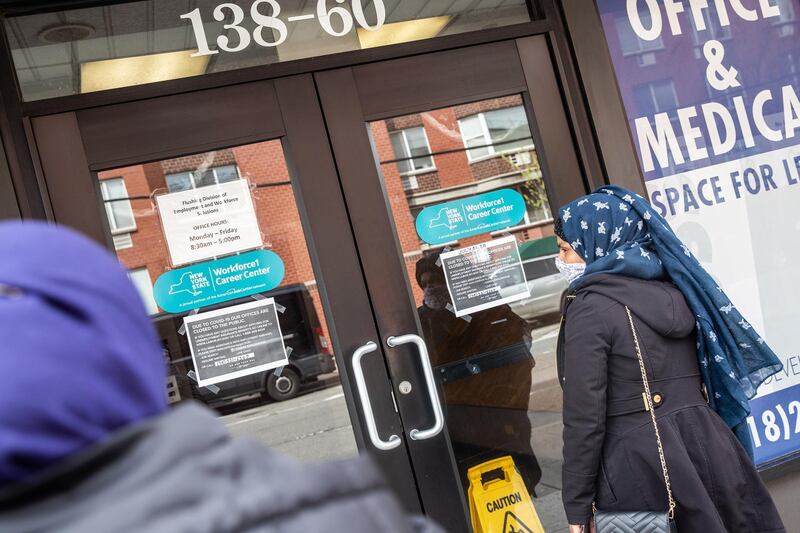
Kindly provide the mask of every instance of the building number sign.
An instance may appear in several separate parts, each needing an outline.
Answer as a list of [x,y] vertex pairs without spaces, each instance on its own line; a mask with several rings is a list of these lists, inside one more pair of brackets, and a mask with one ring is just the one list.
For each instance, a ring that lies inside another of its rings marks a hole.
[[[285,22],[281,17],[281,6],[277,0],[255,0],[250,7],[250,17],[257,26],[251,33],[241,25],[246,17],[245,9],[235,3],[224,3],[215,7],[212,14],[215,21],[224,22],[227,16],[231,15],[233,20],[223,26],[225,30],[233,30],[238,36],[232,39],[226,35],[219,35],[216,40],[218,49],[211,49],[204,27],[200,7],[180,16],[181,19],[187,19],[191,22],[198,48],[192,57],[217,54],[221,50],[227,52],[238,52],[244,50],[254,41],[262,47],[273,47],[281,45],[287,39],[288,33],[287,22],[291,23],[316,18],[321,28],[331,36],[340,37],[350,33],[356,22],[361,28],[371,31],[379,30],[385,24],[386,12],[383,0],[374,0],[376,19],[372,24],[367,20],[361,0],[351,0],[352,13],[341,5],[328,7],[329,0],[318,0],[316,13],[288,17]],[[344,4],[345,0],[332,0],[336,3]]]

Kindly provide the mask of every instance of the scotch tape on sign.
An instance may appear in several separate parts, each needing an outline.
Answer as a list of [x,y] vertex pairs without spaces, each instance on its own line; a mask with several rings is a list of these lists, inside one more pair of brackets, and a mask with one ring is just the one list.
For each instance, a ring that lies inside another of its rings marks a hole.
[[[185,321],[181,326],[178,331],[178,334],[183,335],[187,334],[186,333],[186,326]],[[198,314],[199,310],[200,309],[194,309],[188,313],[188,316],[190,316]]]

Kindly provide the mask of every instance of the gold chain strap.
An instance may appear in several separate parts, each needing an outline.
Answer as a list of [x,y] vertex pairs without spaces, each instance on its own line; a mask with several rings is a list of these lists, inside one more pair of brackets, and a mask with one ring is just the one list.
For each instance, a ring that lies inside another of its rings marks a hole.
[[674,519],[674,514],[676,506],[673,496],[668,471],[659,430],[656,418],[654,406],[642,354],[633,321],[630,309],[626,306],[626,310],[636,350],[643,381],[645,391],[645,395],[655,433],[662,470],[669,502],[669,515],[670,519]]

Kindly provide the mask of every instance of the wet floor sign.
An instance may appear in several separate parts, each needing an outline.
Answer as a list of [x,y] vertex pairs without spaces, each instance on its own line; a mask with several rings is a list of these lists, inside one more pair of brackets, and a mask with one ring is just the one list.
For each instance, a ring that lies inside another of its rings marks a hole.
[[470,511],[474,533],[545,533],[523,480],[509,455],[480,464],[468,470]]

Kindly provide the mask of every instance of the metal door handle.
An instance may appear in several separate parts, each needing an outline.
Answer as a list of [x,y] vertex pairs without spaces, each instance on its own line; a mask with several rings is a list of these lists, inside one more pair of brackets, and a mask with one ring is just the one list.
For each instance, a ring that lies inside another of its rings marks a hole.
[[387,343],[390,347],[394,347],[405,344],[414,344],[417,348],[421,361],[429,397],[433,408],[434,418],[434,426],[424,430],[413,429],[408,433],[412,440],[423,440],[432,438],[439,434],[442,430],[444,426],[444,418],[442,408],[438,394],[427,348],[425,341],[417,335],[411,334],[399,336],[392,336],[387,339]]
[[361,363],[363,356],[378,349],[377,343],[370,341],[357,349],[353,352],[352,363],[356,384],[370,439],[374,447],[383,451],[388,451],[397,447],[401,444],[401,440],[399,436],[395,434],[391,435],[387,441],[381,439],[378,433],[376,424],[369,396]]

